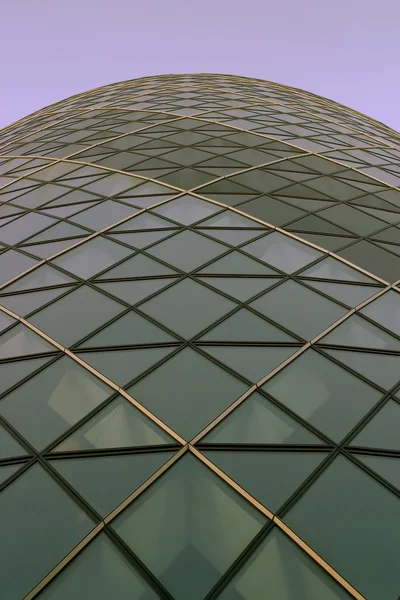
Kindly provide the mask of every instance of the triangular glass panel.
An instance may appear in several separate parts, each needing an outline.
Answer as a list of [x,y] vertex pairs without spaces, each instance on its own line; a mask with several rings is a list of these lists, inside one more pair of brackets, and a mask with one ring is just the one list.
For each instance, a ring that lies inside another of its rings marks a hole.
[[260,343],[287,342],[285,343],[295,342],[296,340],[267,321],[261,318],[245,308],[243,308],[238,311],[201,337],[201,341],[260,342]]
[[306,452],[252,451],[207,451],[203,454],[208,458],[244,489],[265,506],[275,513],[282,505],[310,475],[322,461],[326,457],[326,453],[318,452]]
[[63,254],[52,262],[64,269],[73,273],[84,279],[90,278],[100,271],[104,270],[119,261],[129,256],[132,252],[129,248],[103,237],[96,237],[70,251]]
[[280,280],[275,278],[229,277],[199,277],[199,279],[228,295],[242,302],[244,302],[259,293],[266,290]]
[[339,325],[319,341],[323,344],[361,347],[366,348],[400,351],[400,340],[397,339],[358,315],[353,315]]
[[307,281],[307,285],[326,294],[331,297],[353,308],[357,306],[380,291],[380,288],[371,286],[334,283],[314,281]]
[[69,247],[79,240],[73,240],[70,239],[48,243],[44,243],[26,246],[25,245],[25,250],[28,250],[32,254],[40,258],[48,258],[53,256],[63,250]]
[[243,251],[247,252],[270,265],[279,269],[287,273],[292,273],[312,262],[323,255],[322,253],[309,246],[289,237],[277,232],[274,232],[243,247]]
[[372,302],[362,309],[361,313],[364,314],[376,322],[397,334],[400,335],[400,294],[394,290],[390,290]]
[[208,262],[212,259],[228,250],[227,247],[189,230],[185,230],[153,246],[146,251],[156,257],[185,272],[189,272]]
[[136,249],[141,249],[153,244],[157,242],[170,235],[171,235],[172,231],[168,230],[160,231],[150,231],[131,233],[110,235],[106,236],[117,241],[120,241]]
[[238,373],[245,377],[253,383],[257,382],[267,375],[290,356],[299,349],[295,347],[262,347],[240,346],[238,347],[215,346],[211,347],[202,347],[203,350]]
[[251,189],[264,193],[270,193],[278,189],[284,188],[286,186],[291,183],[289,180],[277,175],[274,175],[266,171],[259,169],[254,169],[247,172],[236,175],[230,178],[230,181],[242,185],[247,186]]
[[264,390],[312,425],[336,441],[340,441],[381,398],[381,393],[357,377],[348,372],[313,350],[307,350],[272,378],[263,386]]
[[105,534],[100,534],[92,543],[79,554],[78,558],[65,569],[40,595],[41,600],[68,600],[72,597],[96,598],[96,600],[108,600],[113,597],[119,600],[130,600],[134,598],[146,600],[158,600],[161,595],[151,589],[148,584],[139,575],[135,566],[119,551]]
[[247,218],[231,210],[225,210],[225,211],[202,222],[198,227],[210,227],[219,229],[222,228],[255,228],[259,229],[259,234],[266,231],[266,227],[255,221]]
[[42,291],[38,291],[20,294],[12,294],[5,296],[0,296],[0,303],[7,308],[20,316],[26,316],[59,296],[66,292],[65,288],[58,288],[56,289],[47,289]]
[[0,414],[10,422],[30,443],[40,450],[68,429],[105,400],[114,391],[99,379],[67,357],[63,357],[50,365],[23,384],[11,392],[1,401]]
[[0,459],[3,459],[13,457],[17,457],[22,456],[27,454],[26,450],[22,446],[1,424],[0,426]]
[[177,275],[176,271],[164,265],[158,261],[138,253],[121,264],[101,274],[101,279],[116,279],[135,278],[170,275]]
[[113,523],[113,528],[167,589],[175,600],[202,600],[267,521],[267,519],[192,455],[186,454],[131,505]]
[[0,466],[0,485],[4,482],[22,467],[22,465],[20,464],[11,464],[13,465]]
[[55,447],[51,452],[61,452],[132,447],[151,446],[160,446],[175,443],[173,439],[127,400],[118,396],[98,413]]
[[0,359],[11,358],[21,356],[39,354],[50,352],[55,352],[56,348],[23,324],[19,324],[0,336]]
[[128,220],[116,227],[112,229],[111,233],[127,231],[131,231],[153,229],[159,229],[172,227],[176,227],[176,225],[169,221],[152,214],[146,212],[132,218]]
[[324,352],[343,363],[347,366],[378,385],[387,390],[391,389],[400,379],[400,356],[385,354],[380,354],[368,352],[357,352],[353,351],[324,349]]
[[339,280],[352,282],[369,283],[376,282],[373,279],[343,263],[331,257],[327,257],[315,265],[307,269],[301,273],[301,276],[314,278]]
[[76,280],[48,265],[43,265],[22,277],[15,282],[2,289],[2,293],[19,292],[25,290],[61,285],[69,283],[76,283]]
[[349,244],[354,238],[348,237],[338,237],[330,235],[323,235],[313,234],[297,230],[296,228],[297,222],[291,226],[287,227],[287,230],[292,232],[296,235],[316,245],[325,250],[332,251],[334,252],[339,249]]
[[224,242],[233,246],[239,246],[261,235],[263,232],[259,230],[237,229],[233,230],[221,229],[212,228],[214,229],[205,229],[199,228],[199,230],[208,235],[220,241]]
[[351,596],[314,561],[276,527],[245,563],[240,570],[218,597],[218,600],[254,600],[262,597],[267,589],[272,597],[277,600],[345,600],[351,600]]
[[358,459],[399,490],[400,490],[400,473],[399,464],[400,459],[397,457],[373,456],[369,455],[356,455]]
[[292,280],[288,280],[268,292],[251,303],[252,308],[279,324],[305,339],[310,341],[347,312],[345,308]]
[[[202,274],[238,275],[277,275],[277,272],[261,263],[256,261],[237,251],[234,251],[219,259],[201,270]],[[245,285],[245,281],[243,281],[243,285]]]
[[173,456],[173,452],[153,452],[145,454],[137,454],[83,458],[64,460],[50,461],[53,467],[104,517],[108,514],[140,486],[169,459]]
[[174,280],[169,278],[163,279],[151,279],[134,281],[103,283],[97,282],[96,286],[129,304],[133,306],[139,302],[170,284]]
[[221,295],[190,279],[186,278],[139,306],[141,311],[163,324],[174,332],[188,339],[195,335],[234,308],[236,304]]
[[322,442],[302,425],[258,393],[254,393],[205,436],[200,442],[215,444],[297,444],[314,445]]
[[13,362],[0,363],[0,394],[2,393],[23,379],[35,370],[39,368],[49,360],[48,356],[43,358],[39,358],[27,360],[20,360]]
[[[188,347],[179,352],[127,390],[136,399],[183,437],[187,439],[191,439],[246,390],[247,386],[211,361]],[[190,378],[182,377],[182,373],[190,373]]]
[[1,311],[0,312],[0,332],[12,325],[16,323],[16,320],[7,314]]
[[89,364],[112,381],[120,386],[125,385],[159,361],[172,352],[176,348],[166,347],[160,347],[158,348],[151,348],[127,350],[118,350],[108,351],[79,353],[81,359]]
[[153,209],[156,213],[183,224],[189,225],[221,210],[220,206],[210,203],[190,195],[184,195],[184,196],[168,202],[158,207]]
[[79,346],[80,348],[101,347],[114,346],[112,347],[172,342],[177,340],[143,317],[133,312],[129,312],[118,319],[101,331]]
[[400,438],[399,434],[400,426],[400,404],[390,399],[379,411],[364,427],[356,436],[349,445],[359,447],[364,447],[387,450],[400,451]]

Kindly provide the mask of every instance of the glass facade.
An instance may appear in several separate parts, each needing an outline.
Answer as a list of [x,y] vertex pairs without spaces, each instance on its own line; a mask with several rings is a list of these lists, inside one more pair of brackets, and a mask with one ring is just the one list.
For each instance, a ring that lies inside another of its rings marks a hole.
[[110,85],[69,98],[28,116],[0,132],[0,576],[2,597],[9,599],[200,600],[398,600],[400,586],[400,135],[386,126],[334,102],[286,86],[235,76],[200,74],[149,77]]

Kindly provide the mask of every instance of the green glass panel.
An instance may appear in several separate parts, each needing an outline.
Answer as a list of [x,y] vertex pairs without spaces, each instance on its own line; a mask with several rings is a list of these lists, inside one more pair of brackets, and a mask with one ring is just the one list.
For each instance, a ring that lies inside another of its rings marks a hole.
[[53,260],[53,262],[62,268],[75,274],[84,279],[88,278],[103,270],[126,257],[131,253],[130,249],[102,237],[96,237]]
[[400,490],[400,479],[399,458],[395,457],[374,456],[368,455],[357,455],[357,458],[363,463],[394,486]]
[[[142,213],[128,220],[123,223],[112,229],[112,233],[128,231],[142,230],[153,229],[157,229],[177,226],[169,221],[168,221],[153,214],[147,213]],[[153,203],[158,202],[155,198]]]
[[281,226],[294,220],[306,214],[304,211],[271,197],[267,196],[265,197],[261,197],[237,206],[242,211],[273,225]]
[[201,223],[201,227],[226,228],[258,228],[258,230],[254,233],[258,235],[266,231],[266,227],[251,219],[245,217],[230,210],[226,210],[218,215],[212,217]]
[[351,307],[355,307],[374,295],[379,292],[380,288],[371,286],[363,286],[348,284],[344,284],[313,281],[307,281],[307,285],[326,294],[334,299],[344,303]]
[[41,600],[70,600],[71,598],[84,599],[94,598],[98,600],[109,600],[113,598],[120,600],[131,600],[135,599],[152,600],[159,600],[159,594],[153,591],[140,576],[135,568],[122,553],[120,553],[105,534],[100,534],[69,566],[37,597]]
[[22,277],[2,290],[3,293],[18,292],[25,290],[60,285],[68,283],[76,283],[76,280],[61,272],[47,265],[42,265],[42,266],[34,270],[28,274]]
[[[230,180],[236,183],[247,186],[252,189],[264,193],[268,193],[284,187],[291,182],[290,181],[279,176],[271,174],[260,169],[256,169],[231,177]],[[246,123],[247,127],[249,124],[247,121]]]
[[141,305],[140,310],[185,338],[189,338],[198,333],[213,322],[227,313],[236,306],[233,302],[201,285],[189,279],[185,279]]
[[11,325],[16,323],[16,320],[11,317],[7,314],[3,312],[0,311],[0,332],[2,331]]
[[157,348],[151,348],[128,350],[120,350],[96,352],[86,352],[79,355],[86,362],[112,381],[121,386],[125,385],[135,378],[141,373],[166,356],[176,348],[170,347],[161,347]]
[[346,309],[303,286],[293,281],[289,280],[273,289],[250,304],[256,310],[307,340],[311,340],[346,313]]
[[317,444],[322,442],[299,423],[258,393],[254,393],[242,403],[215,428],[202,439],[205,443],[228,444]]
[[264,517],[206,467],[192,456],[186,455],[132,504],[113,524],[117,532],[161,582],[176,600],[202,600],[222,575],[267,521]]
[[[35,243],[46,242],[70,237],[86,235],[89,233],[82,228],[71,224],[66,222],[58,222],[57,224],[47,229],[41,233],[29,239],[29,243]],[[42,270],[43,266],[39,269]],[[74,210],[77,211],[76,207]]]
[[[400,533],[400,504],[397,498],[372,478],[343,457],[338,457],[297,502],[284,519],[289,526],[324,559],[369,600],[380,600],[384,598],[396,598],[400,587],[400,573],[398,569],[398,541]],[[380,518],[372,518],[377,512]]]
[[199,277],[199,279],[228,295],[242,302],[244,302],[259,293],[266,290],[279,281],[279,279],[271,278],[243,278],[230,276],[228,277]]
[[173,452],[154,452],[146,454],[137,454],[102,457],[96,457],[50,461],[53,466],[78,492],[84,498],[104,517],[108,514],[140,486],[169,459],[173,456]]
[[189,225],[217,212],[221,210],[220,206],[205,201],[188,195],[186,195],[175,200],[170,201],[153,210],[156,213],[183,224]]
[[40,450],[46,446],[97,406],[113,391],[101,381],[68,357],[63,357],[16,389],[6,396],[0,403],[0,414],[5,418],[36,448]]
[[233,275],[237,274],[244,275],[277,275],[275,271],[237,251],[234,251],[219,259],[201,270],[201,274],[224,274]]
[[22,324],[18,324],[0,336],[0,359],[6,359],[21,356],[56,351],[56,348],[50,344],[30,329]]
[[368,348],[382,349],[400,351],[400,341],[365,319],[357,315],[352,316],[330,332],[327,336],[323,337],[320,342],[326,344],[363,347]]
[[317,467],[325,457],[327,453],[317,452],[241,451],[202,451],[209,459],[244,489],[274,513],[280,508]]
[[44,243],[27,246],[25,248],[32,254],[38,257],[43,258],[48,258],[53,256],[59,252],[68,248],[72,245],[79,240],[73,240],[70,239],[66,240],[58,241],[50,243]]
[[15,294],[4,296],[0,296],[0,303],[7,308],[16,314],[23,317],[29,314],[66,292],[65,288],[58,288],[56,289],[50,289],[42,291],[36,291],[29,293],[19,294]]
[[347,432],[354,427],[361,418],[377,403],[381,396],[379,392],[340,367],[330,361],[313,350],[308,350],[265,384],[263,389],[314,426],[336,441],[340,441]]
[[0,232],[0,238],[3,244],[15,245],[28,237],[55,223],[55,220],[50,217],[47,217],[40,214],[30,212],[30,213],[24,215],[1,227]]
[[307,269],[300,274],[303,276],[325,279],[341,280],[350,282],[373,283],[374,280],[360,272],[331,257],[327,257],[315,265]]
[[152,446],[174,443],[174,440],[128,401],[119,396],[63,441],[54,448],[53,452],[61,452],[125,447]]
[[[382,228],[385,224],[380,220],[376,219],[356,209],[344,204],[339,204],[339,205],[326,209],[320,213],[321,216],[361,236],[364,236]],[[353,190],[357,193],[357,190]]]
[[203,350],[252,382],[255,383],[259,381],[295,352],[299,349],[295,347],[274,347],[226,346],[214,346],[210,347],[204,346]]
[[243,247],[243,250],[265,262],[287,273],[291,273],[305,266],[323,255],[320,252],[309,246],[282,234],[277,232],[274,232]]
[[[201,355],[189,348],[185,348],[127,390],[131,395],[165,423],[186,439],[191,439],[246,390],[246,385]],[[190,372],[190,378],[184,375]]]
[[381,325],[392,331],[398,335],[400,335],[400,293],[393,291],[389,291],[372,302],[362,309],[361,313],[364,314]]
[[170,278],[166,279],[152,279],[132,281],[115,282],[105,283],[96,283],[96,287],[97,287],[111,294],[121,300],[132,306],[154,294],[158,291],[171,284],[174,280]]
[[261,232],[260,230],[240,229],[231,230],[225,229],[218,229],[214,228],[206,229],[199,228],[199,230],[208,235],[216,239],[231,245],[234,246],[239,246],[244,243],[249,241],[254,238],[260,236]]
[[20,600],[68,553],[89,533],[94,524],[84,512],[37,463],[5,489],[0,496],[0,526],[2,531],[0,573],[0,579],[2,583],[2,593],[7,600]]
[[280,530],[275,528],[266,539],[252,555],[222,593],[218,596],[218,600],[257,600],[265,597],[266,589],[273,600],[350,600],[351,596],[295,544],[290,541]]
[[199,267],[227,250],[227,247],[223,245],[199,235],[191,231],[187,230],[155,245],[148,249],[147,252],[155,257],[159,258],[185,272],[189,272]]
[[131,312],[126,314],[79,346],[83,348],[92,347],[97,347],[133,345],[157,343],[175,341],[175,339],[146,319],[135,313]]
[[368,447],[380,449],[400,451],[400,438],[399,434],[400,426],[400,405],[392,400],[389,401],[365,426],[351,442],[351,446]]
[[3,483],[16,472],[20,469],[22,465],[20,464],[14,464],[16,465],[0,466],[0,485]]
[[157,276],[160,276],[177,274],[176,271],[163,265],[159,262],[148,257],[138,253],[121,264],[103,273],[101,277],[105,279],[131,278]]
[[25,455],[27,452],[13,436],[0,424],[0,459],[8,458],[13,457]]
[[111,200],[107,200],[76,215],[72,220],[77,223],[93,230],[98,231],[115,223],[132,214],[138,210],[126,205]]
[[354,238],[350,237],[341,237],[329,235],[308,233],[309,232],[302,231],[300,226],[298,226],[298,222],[296,222],[286,228],[291,231],[303,239],[312,243],[326,250],[336,252],[340,248],[347,245]]
[[379,354],[360,352],[353,352],[345,350],[332,350],[326,349],[325,352],[331,356],[380,386],[385,389],[391,389],[400,379],[400,356],[384,354]]
[[157,242],[161,240],[170,235],[171,235],[172,231],[168,230],[161,231],[158,230],[154,231],[149,231],[132,233],[109,235],[107,236],[117,241],[120,241],[138,249],[144,248]]
[[87,286],[83,286],[64,296],[29,318],[34,325],[64,346],[68,346],[76,342],[124,310],[124,306]]
[[393,282],[399,280],[400,266],[400,257],[393,254],[366,240],[362,240],[340,251],[339,255],[344,257],[347,260],[375,275],[376,275],[389,282]]
[[280,342],[294,342],[296,340],[273,325],[264,320],[245,308],[242,308],[213,329],[201,337],[201,341],[220,341],[243,342],[261,342],[265,343]]
[[22,273],[37,263],[37,260],[11,249],[0,255],[0,286],[14,277]]
[[2,393],[44,364],[49,360],[49,356],[45,358],[39,358],[27,360],[20,360],[13,362],[0,363],[0,394]]

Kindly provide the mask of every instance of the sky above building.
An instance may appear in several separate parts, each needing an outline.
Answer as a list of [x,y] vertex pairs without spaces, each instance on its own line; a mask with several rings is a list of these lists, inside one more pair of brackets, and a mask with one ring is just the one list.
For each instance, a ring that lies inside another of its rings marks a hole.
[[36,110],[74,94],[117,81],[158,74],[207,72],[232,74],[258,78],[298,87],[339,102],[400,130],[399,96],[400,92],[400,0],[281,0],[274,2],[267,0],[204,0],[197,2],[182,0],[70,0],[63,2],[44,0],[8,2],[1,2],[0,45],[1,72],[0,99],[0,129]]

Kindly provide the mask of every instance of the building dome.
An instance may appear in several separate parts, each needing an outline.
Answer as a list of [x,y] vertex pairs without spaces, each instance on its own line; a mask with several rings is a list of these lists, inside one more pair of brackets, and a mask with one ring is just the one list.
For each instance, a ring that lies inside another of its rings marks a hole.
[[295,88],[242,77],[201,74],[147,77],[99,88],[70,98],[32,114],[0,132],[0,509],[1,543],[0,579],[3,599],[190,600],[396,600],[400,593],[399,549],[400,520],[400,135],[386,126],[341,105]]

